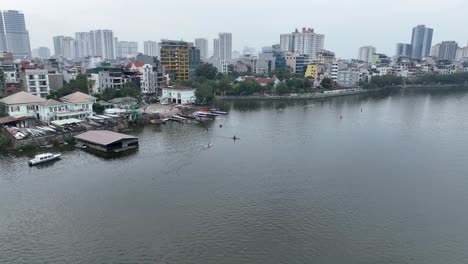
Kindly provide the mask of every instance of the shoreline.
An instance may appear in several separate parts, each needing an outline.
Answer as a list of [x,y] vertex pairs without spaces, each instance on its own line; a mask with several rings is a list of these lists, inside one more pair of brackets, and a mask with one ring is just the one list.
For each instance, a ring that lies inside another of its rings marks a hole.
[[[271,96],[260,95],[242,96],[215,96],[215,100],[302,100],[319,99],[333,97],[353,95],[362,94],[366,94],[388,90],[393,89],[430,89],[463,88],[468,88],[468,84],[432,84],[430,85],[406,85],[388,86],[380,88],[370,89],[364,89],[357,87],[340,90],[333,90],[340,92],[326,94],[322,93],[306,94],[294,96],[281,96],[277,95]],[[351,91],[346,91],[349,89]]]

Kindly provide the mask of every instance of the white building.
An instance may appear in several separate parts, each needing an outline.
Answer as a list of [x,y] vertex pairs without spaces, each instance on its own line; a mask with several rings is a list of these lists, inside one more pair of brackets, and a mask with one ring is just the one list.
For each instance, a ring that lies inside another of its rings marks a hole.
[[26,91],[32,94],[40,97],[45,98],[49,95],[50,91],[50,89],[48,77],[48,71],[46,70],[41,70],[37,69],[33,70],[25,70],[25,75],[26,79],[25,84]]
[[35,58],[46,59],[50,58],[50,49],[46,47],[40,47],[32,50],[32,57]]
[[211,57],[216,58],[218,58],[219,60],[220,56],[220,52],[219,39],[214,39],[213,42],[213,56]]
[[90,56],[98,56],[105,60],[108,59],[110,60],[115,59],[115,41],[114,34],[112,30],[95,30],[89,32],[90,52]]
[[332,64],[331,69],[331,79],[335,82],[337,81],[338,77],[338,71],[339,69],[338,64],[334,63],[336,64]]
[[1,112],[8,114],[10,116],[26,116],[37,117],[36,111],[37,105],[46,101],[46,100],[40,97],[31,94],[26,92],[21,91],[21,92],[16,93],[7,97],[0,99],[0,102]]
[[158,57],[160,56],[160,52],[159,43],[156,41],[144,41],[144,54],[149,56]]
[[373,54],[377,52],[376,51],[375,47],[371,46],[362,46],[364,47],[360,47],[359,50],[358,59],[367,63],[371,62],[373,57]]
[[35,117],[43,122],[47,122],[72,118],[83,119],[94,114],[92,107],[96,100],[96,98],[80,92],[77,92],[61,98],[61,102],[53,100],[46,100],[40,97],[24,92],[19,92],[0,100],[0,106],[4,112],[11,116],[28,116]]
[[190,87],[180,86],[168,86],[170,87],[166,87],[162,88],[162,95],[161,100],[170,103],[184,104],[187,103],[195,103],[196,97],[195,98],[195,93],[196,89]]
[[116,57],[119,58],[135,58],[138,53],[138,42],[124,41],[117,41],[116,48]]
[[54,55],[55,57],[59,57],[67,59],[75,59],[77,54],[76,53],[76,46],[74,38],[65,36],[55,36],[53,37],[54,49]]
[[208,59],[207,63],[212,64],[216,69],[217,67],[218,72],[223,74],[227,74],[228,72],[228,67],[229,63],[226,61],[219,58],[211,57],[213,58]]
[[351,71],[339,71],[337,75],[337,83],[339,86],[346,87],[353,87],[358,85],[360,78],[360,74],[359,72]]
[[82,73],[82,72],[81,68],[73,67],[72,68],[68,68],[63,70],[63,77],[64,81],[68,83],[72,80],[76,80],[77,76]]
[[199,49],[200,51],[200,59],[205,62],[207,61],[208,57],[208,40],[204,38],[198,38],[194,40],[195,47]]
[[280,46],[282,51],[289,52],[295,52],[308,55],[311,60],[316,60],[316,53],[324,49],[324,43],[325,35],[315,33],[313,29],[309,28],[303,28],[301,33],[296,28],[295,32],[288,34],[280,34]]
[[89,32],[76,32],[75,35],[76,50],[77,58],[84,58],[92,55],[91,52],[91,40]]
[[159,88],[158,79],[158,73],[155,71],[155,67],[152,66],[154,65],[137,62],[135,63],[131,63],[128,67],[130,71],[136,72],[140,72],[140,81],[141,93],[144,94],[152,94],[156,93],[157,88]]
[[225,61],[230,62],[232,58],[232,34],[230,33],[219,33],[219,57],[220,59]]

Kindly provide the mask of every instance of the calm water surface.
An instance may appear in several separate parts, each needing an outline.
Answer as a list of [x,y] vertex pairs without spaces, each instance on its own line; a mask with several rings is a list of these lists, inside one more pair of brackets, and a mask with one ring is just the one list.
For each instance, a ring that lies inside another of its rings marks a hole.
[[[320,101],[274,102],[223,102],[218,106],[231,113],[206,126],[170,124],[160,127],[147,127],[139,133],[141,148],[136,152],[116,159],[106,160],[80,150],[64,153],[63,159],[47,166],[31,168],[27,166],[28,156],[0,155],[0,263],[7,263],[319,263],[468,263],[468,91],[421,92],[400,92],[387,95],[351,96]],[[234,135],[242,139],[235,142],[228,138]],[[213,143],[212,148],[203,148],[209,142]]]

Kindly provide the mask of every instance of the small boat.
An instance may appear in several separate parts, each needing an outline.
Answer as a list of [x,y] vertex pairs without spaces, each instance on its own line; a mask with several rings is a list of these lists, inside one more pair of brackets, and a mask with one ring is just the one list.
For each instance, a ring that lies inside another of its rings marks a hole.
[[43,163],[48,162],[59,159],[61,155],[62,154],[58,154],[47,153],[43,154],[36,155],[34,159],[32,159],[28,162],[30,166],[31,166]]
[[158,119],[153,119],[148,121],[150,122],[148,123],[155,124],[165,124],[165,121]]
[[226,115],[229,113],[227,112],[216,110],[211,110],[210,112],[215,114],[222,115]]

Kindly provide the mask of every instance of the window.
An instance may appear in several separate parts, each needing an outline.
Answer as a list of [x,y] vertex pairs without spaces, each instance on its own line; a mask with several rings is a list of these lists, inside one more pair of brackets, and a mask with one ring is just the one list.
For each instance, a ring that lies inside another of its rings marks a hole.
[[35,87],[34,88],[30,88],[30,92],[33,93],[35,93],[37,91]]
[[29,81],[29,86],[35,86],[35,81]]
[[47,85],[47,81],[41,81],[38,83],[42,86],[46,86]]
[[39,75],[39,78],[42,79],[46,79],[46,75]]
[[28,75],[28,79],[34,79],[34,75]]

